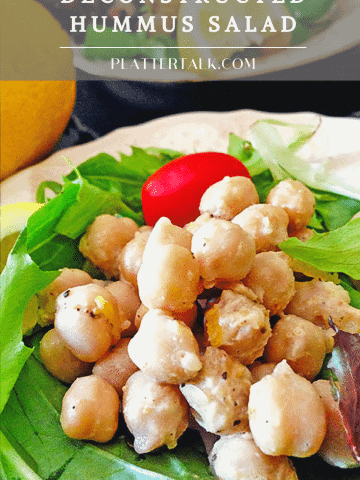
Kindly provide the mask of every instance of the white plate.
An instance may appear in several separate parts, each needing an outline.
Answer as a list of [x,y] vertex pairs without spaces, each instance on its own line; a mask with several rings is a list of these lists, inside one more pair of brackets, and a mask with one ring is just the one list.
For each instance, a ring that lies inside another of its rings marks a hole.
[[[360,43],[359,27],[360,23],[360,0],[337,0],[332,22],[318,34],[313,36],[301,45],[304,49],[289,49],[279,51],[275,54],[262,57],[256,57],[256,69],[247,68],[223,70],[210,79],[215,80],[228,80],[261,75],[307,64],[319,60],[324,59],[352,48]],[[195,73],[182,70],[171,70],[149,69],[144,70],[111,68],[110,61],[90,61],[81,56],[80,49],[73,49],[75,67],[89,74],[115,79],[160,82],[202,81],[205,79]]]
[[168,148],[188,153],[213,150],[227,153],[229,134],[233,133],[245,139],[250,139],[249,129],[258,119],[271,118],[295,123],[310,124],[320,121],[320,126],[317,132],[302,150],[302,157],[310,161],[331,157],[339,168],[347,168],[350,164],[352,174],[360,185],[360,120],[355,118],[345,118],[321,116],[314,113],[297,113],[277,114],[260,112],[253,110],[240,110],[232,112],[220,113],[202,112],[181,114],[160,118],[137,126],[120,128],[100,138],[86,144],[73,147],[58,152],[45,160],[14,175],[3,182],[1,188],[1,203],[6,204],[30,201],[35,201],[36,189],[41,182],[46,180],[61,181],[62,177],[71,171],[71,166],[66,162],[65,157],[75,166],[95,155],[104,152],[119,158],[119,152],[130,154],[131,146]]

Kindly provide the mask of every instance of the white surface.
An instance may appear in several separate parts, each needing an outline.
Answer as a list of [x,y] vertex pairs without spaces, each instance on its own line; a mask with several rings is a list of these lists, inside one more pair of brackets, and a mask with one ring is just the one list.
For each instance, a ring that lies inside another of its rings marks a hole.
[[181,114],[165,117],[136,126],[118,129],[94,141],[57,152],[45,160],[14,175],[3,182],[1,188],[1,204],[7,204],[28,201],[35,201],[35,193],[40,182],[47,180],[61,181],[62,177],[71,171],[70,165],[65,161],[64,156],[75,166],[103,151],[119,158],[119,151],[128,154],[132,151],[129,146],[170,148],[188,153],[203,151],[211,151],[227,152],[229,133],[233,133],[245,139],[250,139],[249,129],[258,119],[271,118],[295,123],[312,124],[321,120],[320,128],[301,152],[303,158],[308,161],[319,161],[331,157],[331,164],[336,165],[339,175],[351,175],[355,185],[360,185],[360,120],[353,118],[341,118],[320,116],[313,113],[276,114],[259,112],[252,110],[240,110],[235,112],[217,113],[202,112]]

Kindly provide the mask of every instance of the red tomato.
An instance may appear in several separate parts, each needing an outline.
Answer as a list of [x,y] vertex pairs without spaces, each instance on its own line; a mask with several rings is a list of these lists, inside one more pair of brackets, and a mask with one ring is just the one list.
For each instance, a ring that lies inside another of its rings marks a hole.
[[164,216],[169,218],[174,225],[183,226],[199,217],[199,205],[202,196],[209,186],[221,180],[226,176],[244,176],[250,178],[249,172],[243,164],[234,157],[227,154],[215,152],[206,152],[188,155],[174,160],[165,165],[151,175],[142,187],[142,204],[145,221],[149,225],[153,226],[159,218]]

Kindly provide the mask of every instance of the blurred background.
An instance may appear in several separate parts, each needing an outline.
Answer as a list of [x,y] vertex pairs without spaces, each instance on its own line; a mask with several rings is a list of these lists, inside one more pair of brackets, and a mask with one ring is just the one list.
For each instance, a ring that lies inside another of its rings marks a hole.
[[[161,116],[178,113],[197,111],[225,111],[241,109],[254,109],[272,112],[314,111],[325,115],[348,116],[360,109],[360,99],[358,83],[360,79],[360,34],[358,29],[359,41],[357,45],[346,47],[340,52],[328,56],[326,51],[323,58],[286,69],[277,69],[275,59],[273,71],[264,74],[232,80],[160,82],[109,78],[91,73],[84,68],[76,68],[77,92],[73,118],[96,135],[102,135],[118,127],[138,124]],[[87,22],[91,15],[115,15],[124,16],[126,5],[117,0],[108,5],[99,0],[95,0],[94,4],[82,4],[80,0],[76,0],[66,5],[54,0],[39,0],[60,22],[66,31],[70,31],[69,15],[86,15]],[[332,22],[337,19],[336,15],[343,15],[340,0],[327,0],[329,11],[326,15]],[[72,34],[72,41],[81,45],[85,40],[85,33]],[[343,32],[339,32],[335,42],[328,42],[330,50],[340,40]],[[71,127],[76,128],[74,120]]]
[[[122,19],[127,13],[121,0],[114,0],[110,5],[97,0],[92,4],[84,4],[79,0],[63,4],[58,0],[22,0],[18,2],[2,2],[6,9],[1,30],[2,40],[2,80],[31,80],[26,82],[2,82],[2,155],[1,178],[5,178],[15,171],[40,160],[56,150],[89,141],[121,127],[140,124],[167,115],[198,111],[221,112],[243,109],[251,109],[269,112],[298,112],[311,111],[325,115],[342,117],[353,115],[360,111],[360,3],[353,0],[318,0],[314,2],[302,2],[306,6],[325,5],[329,10],[307,28],[308,12],[303,13],[304,29],[309,30],[311,43],[305,38],[296,40],[309,45],[309,54],[315,49],[316,55],[292,64],[290,69],[278,60],[287,52],[291,61],[293,49],[269,55],[256,56],[256,50],[250,50],[260,68],[250,72],[238,70],[238,77],[230,70],[222,70],[216,79],[205,78],[191,73],[160,70],[157,79],[143,71],[138,73],[127,70],[111,76],[103,67],[106,62],[96,57],[98,50],[92,49],[87,57],[81,49],[88,33],[68,34],[71,28],[69,22],[70,16],[86,16],[87,23],[92,15],[103,16],[119,15]],[[172,73],[180,73],[180,79],[174,80]],[[157,9],[161,0],[154,0],[154,4]],[[161,48],[154,46],[153,52],[159,52]],[[172,36],[165,41],[177,42]],[[67,43],[71,48],[59,49]],[[248,4],[257,5],[250,0]]]
[[73,114],[83,123],[101,135],[121,126],[134,125],[162,116],[171,114],[196,111],[227,111],[241,109],[253,109],[270,112],[290,112],[311,111],[330,116],[349,116],[360,109],[359,82],[343,81],[268,81],[250,80],[171,84],[158,84],[121,81],[95,81],[77,80],[77,96]]

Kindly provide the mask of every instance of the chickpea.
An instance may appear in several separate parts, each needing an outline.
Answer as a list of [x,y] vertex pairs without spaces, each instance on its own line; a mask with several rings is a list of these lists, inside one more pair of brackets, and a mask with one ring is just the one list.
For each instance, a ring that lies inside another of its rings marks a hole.
[[191,250],[200,265],[200,274],[203,280],[205,288],[210,288],[220,282],[237,282],[244,278],[249,272],[253,264],[255,255],[255,243],[252,237],[240,227],[225,220],[214,218],[207,222],[195,232],[193,236]]
[[106,288],[93,284],[76,287],[67,290],[60,295],[57,300],[57,308],[55,320],[55,328],[69,350],[79,359],[88,362],[94,362],[104,355],[108,350],[120,340],[122,330],[128,327],[129,323],[122,311],[118,309],[116,300],[113,296]]
[[272,374],[267,375],[251,386],[248,407],[250,429],[256,443],[263,453],[274,456],[285,455],[300,457],[311,456],[319,450],[326,433],[326,419],[324,406],[316,390],[308,380],[293,372],[290,366],[284,360],[277,365]]
[[267,362],[279,363],[281,360],[286,359],[291,368],[297,373],[312,381],[320,371],[326,354],[330,352],[332,348],[332,338],[327,335],[326,331],[310,322],[294,315],[285,315],[276,323],[273,329],[272,334],[265,348],[264,357]]
[[39,318],[38,323],[42,326],[50,325],[54,323],[56,304],[56,299],[61,293],[67,289],[92,283],[93,280],[88,273],[78,269],[63,269],[61,273],[54,281],[38,294],[38,304],[39,308],[38,313]]
[[285,456],[270,456],[263,453],[257,446],[253,439],[251,433],[241,433],[237,434],[222,436],[215,444],[210,454],[209,459],[211,469],[218,480],[298,480],[296,472],[289,459]]
[[289,232],[296,232],[306,227],[310,222],[315,210],[315,198],[312,192],[300,181],[291,179],[287,179],[282,181],[271,190],[267,198],[266,203],[275,206],[283,208],[287,213],[289,217]]
[[287,214],[284,209],[270,205],[260,204],[255,204],[247,208],[233,218],[231,222],[238,225],[251,235],[254,239],[257,253],[265,251],[272,251],[277,249],[277,245],[288,238],[287,228],[288,228],[289,219]]
[[[183,322],[190,328],[194,326],[198,313],[198,308],[195,302],[191,309],[184,312],[166,312],[164,309],[163,311],[166,315],[166,313]],[[143,316],[150,310],[144,305],[142,303],[136,313],[135,322],[136,329],[138,330],[140,326]]]
[[227,220],[231,220],[239,213],[249,206],[259,202],[259,197],[254,184],[248,177],[236,176],[230,177],[226,176],[220,181],[212,185],[206,190],[201,199],[199,209],[201,214],[208,212],[214,216]]
[[253,383],[255,383],[260,380],[265,376],[272,373],[277,364],[273,363],[262,363],[261,361],[257,360],[252,364],[247,367],[250,371],[252,375]]
[[209,213],[207,211],[206,213],[199,215],[194,221],[187,224],[183,227],[187,230],[192,234],[193,234],[203,225],[208,221],[214,217]]
[[254,264],[248,275],[244,280],[244,284],[255,292],[262,304],[270,311],[270,315],[278,314],[282,312],[293,296],[295,292],[295,281],[293,273],[290,267],[288,257],[282,252],[262,252],[255,256]]
[[107,442],[112,439],[118,427],[119,407],[119,397],[114,388],[103,379],[95,375],[91,375],[76,379],[64,396],[62,406],[60,421],[65,434],[74,439],[82,439],[91,440],[102,443]]
[[118,258],[126,243],[132,239],[139,228],[132,219],[125,217],[119,218],[115,216],[105,214],[97,217],[87,230],[86,234],[82,238],[79,245],[80,252],[105,273],[109,277],[119,278]]
[[201,358],[202,368],[198,374],[189,381],[181,385],[180,390],[191,407],[191,411],[196,421],[207,431],[218,435],[227,434],[248,430],[248,418],[247,407],[251,382],[251,375],[248,369],[236,359],[230,357],[225,351],[209,346]]
[[119,270],[120,270],[122,279],[132,284],[134,288],[138,289],[137,280],[137,275],[141,265],[142,264],[144,249],[150,235],[151,231],[146,230],[142,231],[136,232],[134,238],[127,243],[121,252],[119,259]]
[[331,385],[329,380],[318,380],[313,383],[313,385],[319,394],[324,404],[327,418],[327,429],[325,438],[318,453],[325,461],[331,465],[342,468],[351,468],[359,466],[352,456],[351,449],[341,414],[339,408],[339,402],[334,399],[331,390]]
[[189,418],[188,407],[177,386],[164,384],[158,382],[141,371],[138,371],[129,378],[123,389],[123,411],[126,424],[129,429],[134,436],[134,448],[137,453],[147,453],[166,444],[170,449],[175,447],[178,439],[187,428]]
[[192,308],[197,296],[201,290],[199,265],[187,248],[177,245],[172,244],[163,246],[161,249],[157,249],[155,255],[148,256],[141,266],[138,275],[139,296],[143,304],[147,307],[153,309],[158,308],[170,311],[183,312]]
[[307,282],[295,282],[295,294],[293,298],[287,306],[285,310],[286,313],[296,315],[306,319],[315,324],[324,328],[329,328],[329,318],[330,316],[339,329],[352,333],[360,333],[360,310],[349,305],[350,299],[348,292],[342,287],[331,282],[327,282],[314,279]]
[[148,306],[147,308],[142,302],[136,313],[135,320],[135,325],[137,329],[137,331],[140,327],[141,322],[144,316],[149,310]]
[[122,337],[131,337],[136,333],[137,329],[135,325],[135,316],[137,311],[140,306],[141,302],[137,292],[133,286],[129,283],[121,281],[112,282],[105,287],[115,298],[119,309],[125,314],[125,317],[131,325],[122,332]]
[[191,330],[185,323],[179,321],[159,310],[150,310],[143,317],[139,330],[129,343],[128,350],[129,355],[133,362],[142,370],[157,381],[173,384],[178,384],[186,381],[195,376],[202,366],[200,359],[199,347]]
[[50,329],[43,337],[40,343],[40,356],[47,370],[58,379],[66,383],[72,383],[78,377],[89,375],[91,372],[93,364],[81,361],[70,352],[70,351],[57,333],[55,329]]
[[119,343],[96,362],[93,368],[92,373],[102,378],[115,388],[120,398],[122,395],[122,389],[129,377],[139,369],[131,360],[128,353],[128,347],[130,340],[129,338],[124,338],[119,341]]
[[148,232],[150,233],[152,231],[153,227],[148,225],[141,225],[143,226],[139,227],[139,232],[142,233]]
[[300,241],[305,242],[310,239],[313,235],[314,234],[314,230],[309,228],[304,228],[296,232],[294,236],[300,240]]
[[254,300],[254,295],[247,292],[243,287],[239,286],[234,291],[230,290],[224,290],[221,295],[219,303],[213,305],[205,314],[205,324],[211,345],[221,348],[231,355],[235,357],[242,363],[246,365],[250,364],[262,355],[266,344],[271,334],[270,322],[268,313],[265,308]]
[[160,248],[165,245],[171,245],[169,244],[179,245],[189,250],[189,252],[191,248],[191,244],[192,234],[187,230],[178,226],[172,224],[170,220],[165,217],[161,217],[156,223],[150,235],[149,239],[147,243],[144,251],[144,255],[153,255],[155,249]]

